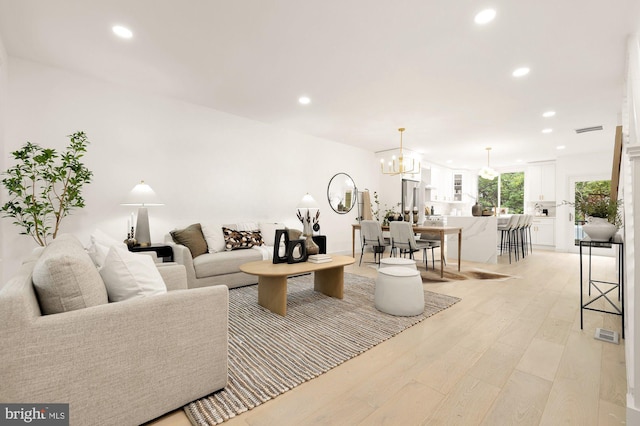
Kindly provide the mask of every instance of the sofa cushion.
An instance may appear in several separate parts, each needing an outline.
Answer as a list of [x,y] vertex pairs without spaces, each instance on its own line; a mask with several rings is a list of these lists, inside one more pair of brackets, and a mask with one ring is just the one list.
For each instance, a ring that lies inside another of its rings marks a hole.
[[119,242],[97,228],[90,236],[90,243],[86,250],[98,268],[102,268],[110,247],[116,245],[124,248],[127,245],[123,242]]
[[116,302],[142,297],[151,296],[166,293],[167,289],[165,284],[159,271],[151,257],[143,254],[133,253],[124,248],[117,246],[112,246],[109,250],[100,273],[107,291],[109,301]]
[[194,259],[203,254],[208,252],[207,244],[202,231],[200,223],[196,223],[191,225],[184,229],[180,230],[174,230],[170,232],[174,242],[186,246],[190,251]]
[[262,253],[258,250],[250,249],[252,250],[238,250],[204,254],[193,260],[196,277],[201,278],[240,272],[240,265],[249,262],[262,260]]
[[202,223],[201,226],[204,237],[207,244],[209,253],[221,252],[225,250],[225,241],[224,236],[222,230],[222,225],[216,224],[206,224]]
[[270,246],[275,246],[275,234],[276,230],[283,230],[287,228],[283,223],[271,223],[261,222],[259,225],[260,231],[265,245]]
[[101,277],[92,260],[75,236],[66,234],[59,236],[46,247],[34,266],[32,280],[39,302],[40,308],[43,314],[52,314],[70,311],[108,303],[107,293]]
[[246,249],[255,246],[259,246],[264,245],[260,231],[241,231],[223,227],[223,233],[225,240],[225,250],[230,251],[228,250]]

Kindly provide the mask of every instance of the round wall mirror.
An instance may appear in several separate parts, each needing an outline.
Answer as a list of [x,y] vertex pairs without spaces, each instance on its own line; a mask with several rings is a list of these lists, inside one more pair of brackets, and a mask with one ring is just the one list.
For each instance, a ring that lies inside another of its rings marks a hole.
[[328,201],[331,207],[336,213],[345,214],[352,210],[352,208],[357,204],[357,189],[353,180],[347,173],[337,173],[330,180],[327,190]]

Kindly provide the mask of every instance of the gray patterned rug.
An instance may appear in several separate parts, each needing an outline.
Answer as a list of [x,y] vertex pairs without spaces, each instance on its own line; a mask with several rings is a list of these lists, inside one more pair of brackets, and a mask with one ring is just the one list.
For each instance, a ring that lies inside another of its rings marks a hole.
[[193,425],[211,425],[221,423],[236,415],[247,411],[299,385],[320,375],[429,317],[457,303],[460,298],[425,291],[425,311],[423,315],[411,317],[396,317],[377,311],[374,306],[374,279],[346,273],[345,278],[344,300],[338,300],[313,291],[313,277],[310,275],[288,279],[287,317],[281,317],[257,305],[257,285],[230,290],[229,329],[229,380],[225,388],[206,397],[195,401],[183,408]]

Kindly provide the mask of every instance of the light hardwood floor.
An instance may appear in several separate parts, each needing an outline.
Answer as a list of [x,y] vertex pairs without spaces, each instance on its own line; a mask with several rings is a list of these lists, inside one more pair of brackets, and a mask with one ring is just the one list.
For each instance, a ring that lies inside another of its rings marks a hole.
[[[585,328],[580,330],[579,287],[579,255],[537,250],[522,261],[510,265],[507,259],[500,259],[499,265],[479,265],[463,262],[463,269],[476,268],[509,274],[515,278],[501,281],[462,281],[424,285],[426,289],[463,298],[460,302],[321,376],[223,424],[230,425],[493,425],[624,425],[626,391],[624,341],[619,345],[594,340],[595,327],[621,332],[621,317],[588,311],[584,312]],[[615,272],[614,258],[594,257],[594,270],[600,279],[613,280]],[[155,426],[190,425],[183,412],[178,410],[154,422]],[[374,277],[377,271],[367,266],[358,267],[356,262],[347,272]]]

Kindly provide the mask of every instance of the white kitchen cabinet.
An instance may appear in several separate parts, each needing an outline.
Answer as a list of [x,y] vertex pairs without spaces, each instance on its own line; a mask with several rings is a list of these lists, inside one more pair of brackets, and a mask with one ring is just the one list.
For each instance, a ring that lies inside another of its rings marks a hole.
[[527,201],[535,202],[542,201],[555,201],[555,164],[544,164],[542,165],[529,166],[526,171],[525,179],[525,183],[527,190]]
[[442,202],[449,201],[453,201],[453,174],[450,169],[432,165],[430,168],[428,175],[428,179],[425,183],[425,201],[437,201]]
[[533,245],[555,246],[555,218],[542,218],[534,217],[531,227],[531,241]]

